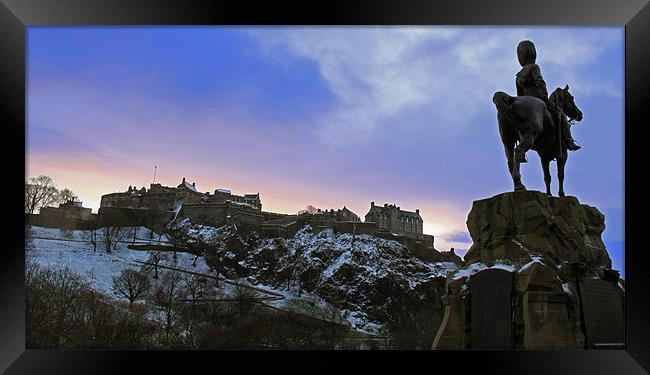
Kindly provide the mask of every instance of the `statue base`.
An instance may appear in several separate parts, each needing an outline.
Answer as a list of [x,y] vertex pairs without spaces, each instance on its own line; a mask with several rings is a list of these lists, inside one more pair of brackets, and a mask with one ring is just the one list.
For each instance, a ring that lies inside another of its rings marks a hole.
[[488,349],[576,349],[603,346],[620,348],[623,341],[623,291],[617,271],[611,269],[611,260],[600,237],[605,227],[604,216],[596,208],[582,204],[574,197],[551,197],[535,190],[500,194],[491,198],[475,201],[466,221],[474,243],[466,255],[463,267],[446,278],[445,315],[433,343],[433,349],[483,348]]

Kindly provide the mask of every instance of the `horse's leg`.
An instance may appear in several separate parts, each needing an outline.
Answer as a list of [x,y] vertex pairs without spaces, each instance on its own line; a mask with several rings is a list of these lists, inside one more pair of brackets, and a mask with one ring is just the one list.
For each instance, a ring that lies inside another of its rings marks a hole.
[[[519,163],[516,162],[514,156],[514,149],[516,136],[512,129],[512,124],[507,123],[507,120],[500,114],[498,114],[499,131],[504,148],[507,160],[508,169],[513,181],[515,191],[520,190],[525,190],[525,188],[521,182],[519,171]],[[509,129],[505,127],[510,126]]]
[[541,155],[540,154],[540,158],[543,170],[546,189],[546,191],[547,195],[552,196],[551,189],[551,184],[550,163],[550,159]]
[[521,181],[520,164],[525,161],[525,153],[532,147],[534,140],[534,136],[527,134],[521,134],[519,144],[514,149],[512,175],[514,183],[514,191],[525,191],[526,188]]
[[564,172],[565,166],[567,160],[568,154],[565,149],[563,152],[557,159],[558,178],[559,184],[559,190],[558,194],[560,197],[564,197],[565,193],[563,189],[564,176]]
[[504,144],[504,148],[507,160],[508,170],[511,175],[512,176],[514,164],[514,158],[513,160],[514,154],[513,145]]
[[515,159],[514,161],[513,172],[512,172],[514,184],[514,190],[517,191],[524,191],[527,189],[526,188],[521,181],[520,166],[521,162]]
[[505,150],[507,159],[508,159],[508,163],[509,171],[512,177],[515,191],[521,191],[526,190],[525,186],[521,182],[520,168],[520,163],[514,159],[514,143],[509,145],[504,145]]
[[525,162],[525,155],[528,150],[532,147],[535,140],[534,134],[528,133],[521,133],[519,145],[515,149],[515,161],[520,162]]

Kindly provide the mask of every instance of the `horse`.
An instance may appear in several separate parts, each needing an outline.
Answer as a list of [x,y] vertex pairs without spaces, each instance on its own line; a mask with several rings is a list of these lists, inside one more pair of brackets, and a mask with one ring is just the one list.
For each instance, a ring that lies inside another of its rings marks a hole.
[[525,191],[526,187],[521,183],[520,164],[527,162],[525,155],[527,151],[531,149],[537,152],[541,160],[546,188],[546,193],[551,197],[551,186],[550,161],[555,159],[557,163],[557,174],[559,182],[559,196],[565,196],[563,187],[564,177],[564,170],[568,155],[568,150],[561,134],[561,121],[581,121],[583,117],[582,113],[575,103],[567,85],[563,89],[558,87],[549,97],[549,102],[558,108],[558,117],[554,120],[544,101],[536,97],[530,96],[513,97],[503,92],[496,92],[493,97],[493,101],[497,109],[497,116],[500,136],[505,149],[508,166],[514,185],[514,191]]

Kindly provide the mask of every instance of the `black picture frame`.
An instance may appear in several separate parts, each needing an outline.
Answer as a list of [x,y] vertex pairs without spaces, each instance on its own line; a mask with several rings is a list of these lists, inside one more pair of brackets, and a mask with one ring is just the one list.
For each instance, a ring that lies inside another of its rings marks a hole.
[[[219,363],[216,371],[236,371],[223,365],[234,360],[248,372],[253,365],[263,368],[270,363],[283,363],[288,371],[296,357],[285,352],[245,352],[242,359],[234,359],[231,352],[197,351],[48,351],[24,350],[24,223],[14,218],[24,217],[19,196],[24,193],[22,182],[26,165],[19,163],[20,155],[25,156],[25,118],[26,114],[25,63],[26,27],[38,25],[204,25],[220,24],[325,25],[614,25],[625,26],[625,231],[626,247],[625,350],[537,351],[500,350],[496,351],[436,351],[412,352],[407,362],[389,358],[397,353],[347,353],[346,370],[384,366],[390,361],[398,365],[419,364],[426,370],[445,371],[439,364],[452,364],[446,371],[531,374],[643,374],[650,369],[650,274],[644,261],[645,248],[642,244],[645,223],[642,219],[648,211],[648,200],[643,198],[649,184],[633,173],[647,169],[642,132],[650,117],[650,6],[646,0],[616,2],[604,0],[488,1],[455,0],[447,1],[420,0],[407,2],[369,1],[341,1],[288,3],[203,1],[125,0],[110,1],[94,0],[0,0],[0,91],[2,103],[4,180],[0,186],[4,195],[3,247],[0,253],[0,370],[8,374],[46,373],[50,374],[125,373],[179,369],[187,372],[192,367]],[[341,361],[318,360],[317,369],[342,367]],[[311,357],[323,352],[300,352]],[[313,363],[301,370],[311,371]]]

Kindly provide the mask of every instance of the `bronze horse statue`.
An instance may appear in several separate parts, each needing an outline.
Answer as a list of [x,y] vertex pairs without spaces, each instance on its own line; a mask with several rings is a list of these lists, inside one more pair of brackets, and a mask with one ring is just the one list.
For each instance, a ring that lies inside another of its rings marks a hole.
[[537,151],[542,164],[547,195],[551,195],[551,176],[549,168],[550,161],[555,159],[557,163],[559,186],[558,196],[565,196],[563,187],[564,177],[564,170],[568,155],[568,149],[562,140],[560,121],[567,121],[566,116],[571,121],[581,121],[583,117],[582,113],[576,105],[567,85],[564,89],[558,87],[549,97],[549,103],[559,109],[558,118],[554,119],[543,100],[532,96],[523,96],[513,97],[503,92],[496,92],[493,97],[493,101],[496,106],[500,136],[505,149],[509,170],[513,180],[515,191],[527,190],[521,181],[520,164],[527,162],[525,154],[529,149]]

